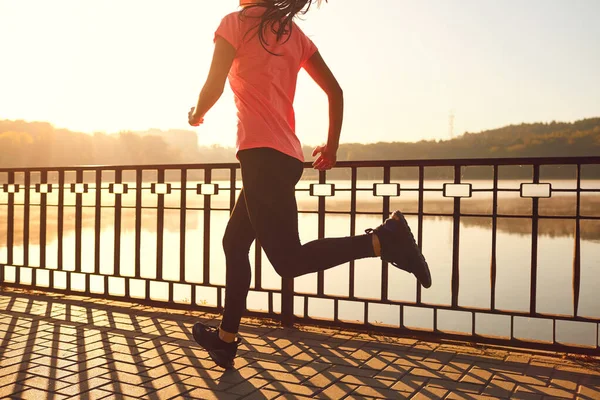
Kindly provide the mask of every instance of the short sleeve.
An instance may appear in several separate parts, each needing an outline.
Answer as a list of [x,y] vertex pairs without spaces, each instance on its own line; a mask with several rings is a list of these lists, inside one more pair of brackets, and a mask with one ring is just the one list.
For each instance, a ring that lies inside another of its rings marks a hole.
[[228,42],[237,50],[240,44],[240,24],[239,13],[235,12],[228,15],[223,18],[220,24],[215,33],[214,40],[216,42],[217,37],[220,36],[224,38]]
[[300,33],[302,50],[302,55],[301,66],[305,63],[318,51],[317,46],[313,42],[300,28],[296,26],[297,31]]

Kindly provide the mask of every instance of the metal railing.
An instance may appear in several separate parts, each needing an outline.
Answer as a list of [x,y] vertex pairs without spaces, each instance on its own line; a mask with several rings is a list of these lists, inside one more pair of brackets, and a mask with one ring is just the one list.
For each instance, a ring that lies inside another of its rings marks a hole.
[[[600,227],[600,173],[600,157],[487,159],[340,162],[332,172],[312,172],[314,180],[299,183],[296,193],[314,206],[300,207],[300,213],[317,217],[317,238],[325,237],[327,223],[334,217],[343,217],[349,224],[347,235],[356,235],[362,215],[380,222],[388,216],[401,196],[408,196],[404,211],[414,228],[420,248],[424,246],[428,221],[440,219],[450,227],[451,253],[439,265],[431,261],[435,292],[441,293],[445,288],[434,284],[445,271],[450,274],[448,301],[429,301],[415,280],[413,298],[391,295],[395,285],[389,265],[378,260],[374,269],[380,282],[376,297],[357,293],[359,265],[351,261],[342,275],[349,281],[341,292],[328,290],[325,272],[316,273],[315,290],[294,289],[294,280],[280,280],[280,285],[263,282],[265,264],[259,242],[254,245],[252,293],[264,300],[265,306],[248,314],[280,319],[284,324],[303,323],[351,328],[394,334],[414,333],[427,338],[438,337],[586,353],[599,351],[599,312],[580,313],[582,280],[582,243],[600,246],[595,230],[582,239],[582,223]],[[223,220],[233,208],[241,185],[238,164],[192,164],[184,165],[100,166],[0,169],[0,285],[79,294],[177,307],[219,310],[223,307],[224,280],[213,277],[223,273],[224,264],[210,245],[221,242],[221,237],[214,237],[215,219]],[[573,228],[564,240],[573,238],[570,313],[548,313],[539,307],[540,256],[541,221],[562,221]],[[527,229],[518,236],[531,241],[528,261],[529,297],[517,311],[497,305],[499,264],[498,242],[503,221],[516,221]],[[461,301],[461,289],[465,278],[461,260],[470,253],[461,243],[462,221],[481,220],[490,237],[489,264],[476,268],[489,270],[488,299],[477,304]],[[540,209],[547,199],[565,198],[570,210],[553,215]],[[584,272],[596,280],[600,273],[594,252]],[[189,227],[192,215],[195,228],[202,224],[200,247],[192,240]],[[482,333],[482,324],[501,324],[504,334]],[[570,341],[573,334],[587,333],[588,340],[584,345]],[[470,207],[468,201],[478,197],[485,206]],[[506,196],[511,196],[517,205],[500,206]],[[383,309],[387,319],[382,323],[373,318]],[[533,326],[541,336],[521,334]],[[166,232],[177,244],[165,244]],[[458,330],[448,320],[462,320]],[[336,196],[344,199],[332,206]],[[597,299],[587,299],[592,308]]]

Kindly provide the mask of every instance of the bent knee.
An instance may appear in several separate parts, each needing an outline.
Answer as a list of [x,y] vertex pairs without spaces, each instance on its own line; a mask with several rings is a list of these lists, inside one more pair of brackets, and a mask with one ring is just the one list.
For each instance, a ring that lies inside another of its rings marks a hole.
[[288,259],[274,262],[272,260],[272,264],[277,274],[284,278],[288,279],[292,279],[296,277],[295,270],[297,269],[294,262]]

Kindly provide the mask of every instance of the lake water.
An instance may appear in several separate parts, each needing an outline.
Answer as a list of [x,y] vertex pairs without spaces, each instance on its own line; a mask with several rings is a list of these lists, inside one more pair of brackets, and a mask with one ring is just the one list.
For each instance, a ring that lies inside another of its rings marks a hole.
[[[482,214],[491,217],[462,217],[460,232],[460,275],[459,306],[489,310],[491,289],[490,281],[492,208],[491,192],[475,192],[472,198],[461,200],[462,212]],[[573,315],[573,290],[572,285],[575,221],[562,218],[539,221],[537,301],[537,311],[541,313]],[[529,311],[531,248],[531,219],[498,218],[496,309]],[[430,216],[423,219],[423,252],[431,267],[433,286],[421,292],[423,303],[446,305],[451,304],[451,279],[453,221],[451,217]],[[578,316],[600,318],[600,220],[585,220],[581,220],[581,281]],[[201,284],[203,275],[203,211],[192,209],[203,207],[204,199],[191,190],[187,194],[185,281]],[[180,212],[180,190],[165,196],[164,228],[163,279],[179,280]],[[135,209],[135,194],[131,185],[129,193],[122,196],[121,263],[121,275],[134,276]],[[114,273],[114,196],[103,190],[100,226],[100,272],[105,275]],[[363,299],[381,299],[382,266],[378,259],[357,260],[354,279],[356,296]],[[141,277],[156,278],[156,209],[147,208],[142,210],[141,255]],[[221,247],[221,240],[230,212],[212,210],[211,215],[210,284],[225,283],[224,257]],[[82,243],[82,271],[94,272],[95,190],[84,196]],[[557,340],[596,346],[598,325],[558,321]],[[415,277],[389,266],[389,299],[411,303],[416,300]],[[46,259],[48,269],[58,266],[57,230],[57,193],[48,194]],[[64,213],[63,268],[72,271],[75,267],[75,208],[66,206]],[[540,214],[567,217],[575,214],[576,196],[561,193],[540,201]],[[29,263],[32,267],[39,266],[40,252],[39,242],[40,216],[39,194],[31,193]],[[542,340],[552,340],[551,322],[517,317],[514,336]],[[325,294],[348,296],[350,275],[347,263],[325,272]],[[531,199],[520,199],[517,193],[500,193],[498,205],[498,213],[515,216],[531,214]],[[510,317],[481,315],[477,323],[477,333],[510,336]],[[408,213],[417,211],[417,181],[401,182],[402,196],[391,198],[391,210],[398,208]],[[470,332],[470,315],[463,313],[439,311],[438,329]],[[357,211],[382,211],[382,200],[371,195],[373,182],[359,181]],[[399,325],[398,306],[369,304],[369,322]],[[350,182],[336,182],[336,196],[325,200],[328,211],[350,211]],[[433,327],[431,310],[406,307],[404,317],[405,326],[429,329]],[[14,266],[23,264],[23,205],[15,205]],[[325,227],[327,237],[350,235],[350,216],[328,214]],[[318,237],[318,215],[301,213],[299,217],[300,236],[303,243]],[[453,203],[437,192],[427,192],[424,212],[451,213]],[[331,319],[333,315],[333,302],[311,298],[308,309],[310,316]],[[0,194],[0,263],[6,263],[6,194]],[[600,196],[596,193],[584,193],[581,203],[582,215],[600,216]],[[262,288],[281,288],[281,281],[263,253]],[[345,302],[340,305],[340,319],[363,320],[363,302]],[[295,288],[298,293],[317,294],[316,273],[295,279]],[[381,223],[381,215],[357,215],[355,232],[360,233]],[[319,200],[304,192],[297,192],[300,211],[315,211]],[[251,292],[248,305],[250,309],[263,310],[267,308],[265,293]],[[229,208],[229,191],[222,190],[210,200],[212,208]],[[216,291],[207,289],[197,291],[197,299],[216,305]],[[143,207],[155,207],[158,196],[144,191]],[[574,189],[573,181],[553,181],[553,188]],[[178,300],[190,299],[192,293],[183,289],[175,294]],[[416,237],[418,224],[417,216],[407,216]],[[491,182],[474,182],[474,189],[491,189]],[[295,311],[300,315],[304,310],[303,298],[297,297]],[[502,188],[518,188],[518,181],[501,181]],[[600,189],[600,181],[584,183],[585,188]],[[74,205],[75,196],[66,193],[65,205]],[[442,188],[442,182],[427,182],[427,188]],[[302,181],[297,188],[306,189],[312,182]],[[17,203],[23,203],[22,191],[14,197]],[[221,188],[228,188],[229,182],[218,182]],[[188,182],[188,188],[195,188],[195,182]],[[163,297],[159,289],[152,296]]]

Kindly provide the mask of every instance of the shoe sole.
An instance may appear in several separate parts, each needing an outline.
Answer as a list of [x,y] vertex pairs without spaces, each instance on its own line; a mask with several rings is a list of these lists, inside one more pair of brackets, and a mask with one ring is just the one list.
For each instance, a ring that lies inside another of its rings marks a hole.
[[215,351],[208,351],[208,353],[211,359],[220,367],[226,369],[230,369],[234,367],[234,360],[230,360],[225,356],[224,356],[217,350]]
[[[428,288],[432,286],[432,281],[430,271],[426,260],[424,263],[418,262],[418,267],[419,271],[423,271],[425,276],[424,277],[420,277],[413,273],[419,282],[424,288]],[[410,235],[414,237],[406,219],[403,214],[399,211],[395,211],[392,216],[395,220],[401,223],[406,231],[410,233]],[[416,251],[422,254],[420,249],[416,246]],[[417,260],[420,260],[420,257],[416,256]]]
[[233,368],[234,364],[234,360],[229,360],[227,356],[222,354],[219,350],[209,350],[205,349],[203,345],[200,342],[198,337],[197,337],[195,329],[192,329],[192,334],[194,339],[197,344],[207,351],[210,357],[218,366],[222,368],[227,369]]

